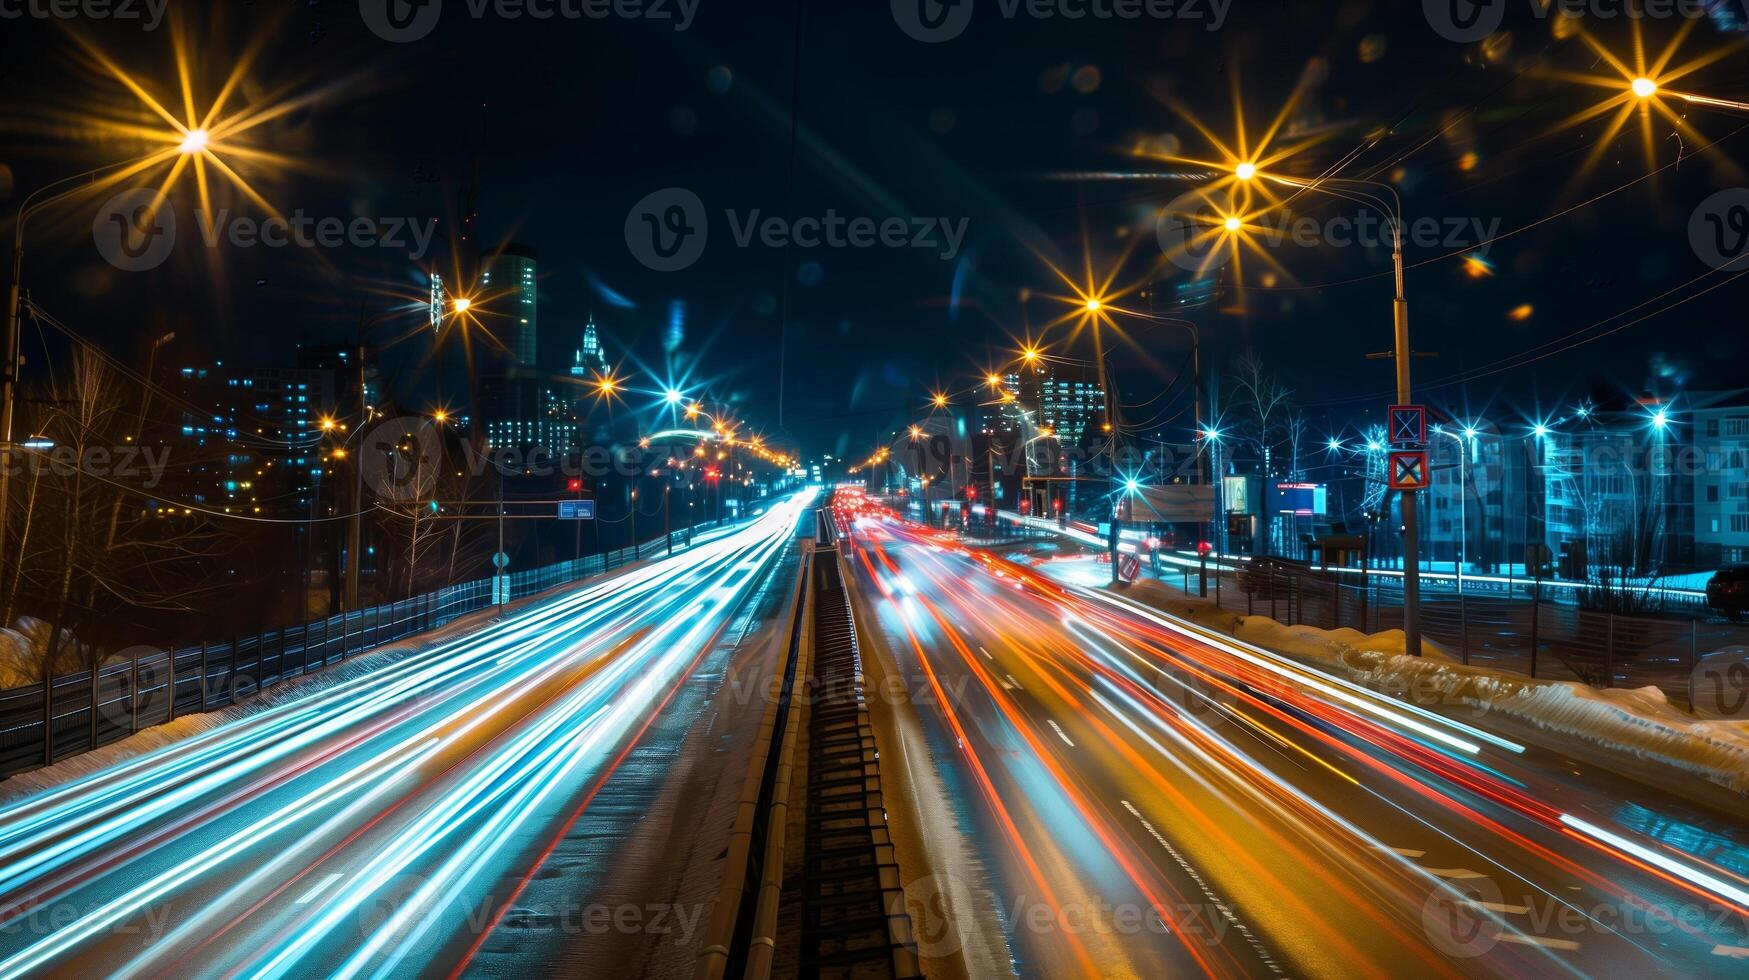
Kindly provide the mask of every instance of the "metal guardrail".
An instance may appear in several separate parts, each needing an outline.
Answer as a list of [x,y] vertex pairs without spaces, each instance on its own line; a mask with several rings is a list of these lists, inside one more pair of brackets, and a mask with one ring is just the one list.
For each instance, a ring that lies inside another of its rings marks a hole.
[[[1587,610],[1568,603],[1507,597],[1497,593],[1437,592],[1422,595],[1422,634],[1465,664],[1512,671],[1542,678],[1577,680],[1598,688],[1658,686],[1671,704],[1693,710],[1697,668],[1711,653],[1749,645],[1749,626],[1704,622],[1688,616],[1643,616]],[[1289,625],[1307,625],[1329,630],[1351,628],[1367,634],[1403,628],[1401,586],[1394,577],[1353,584],[1318,570],[1289,570],[1266,564],[1245,566],[1235,571],[1210,564],[1208,597],[1229,611],[1266,616]],[[1196,569],[1164,568],[1159,578],[1192,597],[1201,590]]]
[[[490,579],[460,583],[404,600],[255,634],[162,649],[140,648],[125,661],[100,662],[88,670],[53,677],[45,711],[45,684],[39,683],[0,691],[0,779],[64,759],[187,715],[231,706],[283,681],[310,674],[405,637],[437,628],[463,615],[494,605]],[[688,528],[631,547],[511,574],[509,598],[515,600],[605,572],[667,549],[686,547]],[[713,525],[698,525],[694,534]]]

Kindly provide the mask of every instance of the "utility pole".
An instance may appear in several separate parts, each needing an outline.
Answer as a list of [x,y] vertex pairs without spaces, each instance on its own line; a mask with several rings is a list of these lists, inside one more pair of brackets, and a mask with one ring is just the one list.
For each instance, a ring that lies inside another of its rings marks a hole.
[[[1404,532],[1404,626],[1406,653],[1411,656],[1422,656],[1419,599],[1420,583],[1418,513],[1418,491],[1401,491]],[[1408,309],[1405,292],[1401,217],[1393,221],[1393,263],[1395,286],[1394,311],[1394,352],[1398,405],[1412,405],[1411,372]]]
[[[346,551],[346,565],[345,608],[348,613],[359,609],[359,584],[361,560],[361,526],[363,506],[363,453],[365,449],[364,436],[361,432],[358,450],[350,454],[355,475],[351,514],[348,523]],[[359,399],[358,425],[367,426],[370,420],[370,406],[366,405],[365,348],[362,339],[364,325],[361,321],[359,338],[355,348],[356,360],[357,388]]]

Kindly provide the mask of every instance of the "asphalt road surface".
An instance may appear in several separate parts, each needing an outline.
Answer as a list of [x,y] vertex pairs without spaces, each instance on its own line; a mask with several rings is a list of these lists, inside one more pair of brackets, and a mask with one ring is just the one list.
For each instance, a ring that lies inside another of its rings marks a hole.
[[[704,698],[690,697],[688,683],[703,669],[726,675],[716,657],[752,624],[747,612],[792,540],[810,494],[784,500],[747,527],[527,609],[366,676],[253,714],[0,810],[0,976],[421,976],[526,971],[554,962],[566,945],[587,946],[603,933],[672,939],[688,966],[692,937],[709,913],[701,901],[677,903],[671,881],[638,903],[530,910],[530,895],[550,886],[578,821],[597,820],[599,832],[631,831],[648,815],[641,805],[601,810],[623,781],[661,775],[662,765],[627,768],[635,753],[676,766]],[[615,878],[619,858],[611,854],[564,866],[565,894],[583,895]],[[567,916],[568,932],[545,920],[541,943],[506,939],[506,933],[529,930],[531,917]],[[755,723],[761,704],[744,696]]]
[[886,778],[900,831],[928,863],[904,868],[921,953],[944,974],[1042,976],[1743,976],[1749,969],[1749,856],[1732,837],[1611,794],[1558,756],[1330,677],[1104,592],[1067,587],[847,497],[839,504],[859,622],[868,633],[871,685],[891,725]]

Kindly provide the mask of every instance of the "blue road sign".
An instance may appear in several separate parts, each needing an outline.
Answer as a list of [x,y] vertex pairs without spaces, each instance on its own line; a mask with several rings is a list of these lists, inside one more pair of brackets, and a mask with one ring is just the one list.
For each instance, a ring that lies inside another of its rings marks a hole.
[[568,520],[595,520],[595,500],[563,500],[558,502],[557,518]]

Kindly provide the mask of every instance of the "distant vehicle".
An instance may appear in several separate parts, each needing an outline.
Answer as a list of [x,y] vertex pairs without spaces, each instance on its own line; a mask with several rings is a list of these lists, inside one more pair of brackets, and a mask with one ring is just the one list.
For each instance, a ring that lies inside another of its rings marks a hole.
[[1735,564],[1726,566],[1717,571],[1709,581],[1706,588],[1707,601],[1710,607],[1723,613],[1733,620],[1741,619],[1749,607],[1749,564]]

